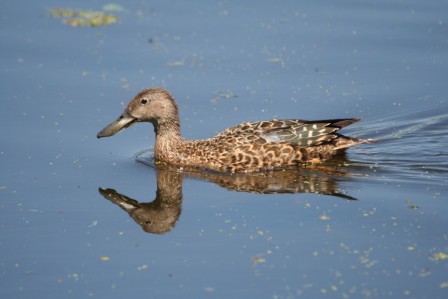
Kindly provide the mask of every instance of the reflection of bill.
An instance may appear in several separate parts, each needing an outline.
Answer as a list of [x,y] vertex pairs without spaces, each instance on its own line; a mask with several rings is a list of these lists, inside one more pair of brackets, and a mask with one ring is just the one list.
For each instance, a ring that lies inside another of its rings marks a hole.
[[[145,232],[157,234],[162,234],[172,230],[181,214],[182,206],[182,187],[183,175],[209,181],[229,190],[264,194],[297,193],[314,193],[334,196],[349,200],[356,199],[338,191],[338,180],[349,178],[338,168],[326,168],[309,170],[305,169],[289,169],[264,173],[234,175],[195,170],[185,170],[181,172],[175,169],[167,169],[167,165],[157,165],[157,188],[156,197],[153,202],[142,203],[119,193],[115,190],[99,188],[100,194],[127,212],[134,221],[140,225]],[[136,157],[137,161],[148,166],[154,167],[153,160],[145,151]]]

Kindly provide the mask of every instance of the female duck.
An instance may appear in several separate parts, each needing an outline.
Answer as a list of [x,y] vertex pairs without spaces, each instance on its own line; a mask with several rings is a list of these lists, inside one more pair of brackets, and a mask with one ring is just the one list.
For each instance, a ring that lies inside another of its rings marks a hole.
[[150,88],[142,91],[135,96],[128,105],[123,114],[97,134],[97,138],[112,136],[121,130],[139,122],[151,122],[154,126],[155,136],[155,146],[154,153],[156,161],[166,162],[181,167],[194,167],[222,172],[247,172],[269,170],[303,163],[324,161],[330,158],[338,152],[351,146],[373,141],[369,139],[360,139],[348,137],[335,133],[340,129],[358,121],[356,118],[311,121],[299,120],[271,120],[256,122],[247,122],[227,129],[212,138],[201,140],[185,140],[180,135],[180,122],[177,104],[172,96],[166,90],[159,88]]

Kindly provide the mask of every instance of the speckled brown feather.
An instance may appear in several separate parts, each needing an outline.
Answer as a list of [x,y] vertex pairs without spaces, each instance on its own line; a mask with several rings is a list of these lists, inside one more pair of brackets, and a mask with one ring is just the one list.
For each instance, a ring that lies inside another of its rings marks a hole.
[[335,133],[340,129],[360,120],[355,118],[311,121],[299,120],[271,120],[256,122],[248,122],[227,129],[215,136],[205,140],[184,140],[180,135],[180,123],[177,106],[173,97],[165,90],[157,88],[145,89],[135,96],[121,116],[115,121],[98,133],[98,138],[110,136],[136,122],[141,122],[145,121],[153,123],[156,135],[155,152],[155,159],[173,164],[180,167],[195,167],[222,172],[247,172],[273,169],[310,162],[324,161],[332,157],[338,151],[357,144],[369,142],[372,140],[351,138]]

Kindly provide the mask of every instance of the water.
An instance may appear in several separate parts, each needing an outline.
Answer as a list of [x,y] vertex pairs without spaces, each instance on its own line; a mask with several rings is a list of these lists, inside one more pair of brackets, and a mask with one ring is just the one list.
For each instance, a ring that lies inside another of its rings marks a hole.
[[[25,3],[3,1],[1,13],[1,117],[4,130],[0,151],[0,229],[0,297],[5,298],[121,298],[128,296],[171,298],[446,298],[448,290],[447,177],[448,87],[445,74],[448,68],[447,4],[443,1],[406,1],[344,2],[319,1],[278,3],[272,1],[239,3],[211,1],[195,4],[160,1],[131,3],[116,0],[125,10],[117,13],[120,23],[98,28],[72,28],[51,17],[48,11],[54,7],[100,10],[105,3],[44,1]],[[357,137],[382,139],[382,142],[358,146],[342,157],[316,168],[292,172],[236,177],[206,173],[184,173],[151,167],[151,148],[155,139],[150,124],[138,124],[111,138],[96,140],[96,133],[121,113],[123,107],[138,90],[151,86],[165,87],[176,97],[181,111],[182,133],[187,138],[206,138],[230,126],[246,121],[276,118],[322,119],[327,118],[361,117],[364,121],[344,129],[343,134]]]

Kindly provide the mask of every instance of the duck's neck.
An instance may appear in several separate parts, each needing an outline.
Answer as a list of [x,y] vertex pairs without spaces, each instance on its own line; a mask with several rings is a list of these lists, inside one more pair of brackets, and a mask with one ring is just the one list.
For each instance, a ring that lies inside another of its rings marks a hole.
[[182,138],[180,134],[180,123],[178,119],[172,118],[173,119],[161,120],[157,121],[153,123],[154,127],[155,135],[156,139],[154,151],[155,157],[158,160],[174,163],[177,155],[177,149],[182,148],[181,144],[185,142]]

